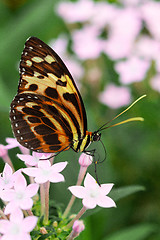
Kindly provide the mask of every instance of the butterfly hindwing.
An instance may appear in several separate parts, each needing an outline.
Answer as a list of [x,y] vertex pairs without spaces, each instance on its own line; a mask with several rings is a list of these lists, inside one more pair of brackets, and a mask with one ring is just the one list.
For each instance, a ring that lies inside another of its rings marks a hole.
[[36,151],[43,152],[58,152],[69,149],[74,141],[77,141],[85,135],[87,127],[87,122],[85,108],[79,92],[75,84],[71,75],[63,62],[57,54],[46,44],[37,38],[31,37],[26,43],[21,59],[20,66],[20,78],[18,92],[11,105],[11,109],[10,116],[14,133],[18,141],[24,146]]

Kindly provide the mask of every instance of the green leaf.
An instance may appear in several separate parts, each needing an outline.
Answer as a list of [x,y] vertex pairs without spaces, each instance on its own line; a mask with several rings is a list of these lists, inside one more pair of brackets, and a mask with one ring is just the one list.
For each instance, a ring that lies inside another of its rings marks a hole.
[[103,240],[123,240],[127,239],[132,240],[142,240],[147,238],[145,237],[147,237],[153,233],[158,229],[157,225],[151,224],[147,224],[147,223],[145,224],[138,225],[131,227],[127,228],[123,230],[117,232],[111,235],[106,237],[107,238],[103,238]]
[[145,191],[145,187],[138,185],[131,185],[133,186],[122,187],[114,190],[114,188],[109,195],[110,197],[114,199],[114,201],[116,201],[120,199],[130,195],[137,192],[141,191]]

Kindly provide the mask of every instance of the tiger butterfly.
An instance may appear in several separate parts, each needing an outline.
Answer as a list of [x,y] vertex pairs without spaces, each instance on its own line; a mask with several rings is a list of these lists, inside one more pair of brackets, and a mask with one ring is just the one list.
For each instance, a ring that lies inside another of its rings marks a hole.
[[95,150],[85,151],[91,142],[100,141],[101,135],[99,132],[107,128],[132,121],[143,121],[143,118],[139,117],[130,118],[119,123],[109,126],[106,125],[124,113],[146,95],[141,96],[126,109],[111,120],[106,123],[95,132],[89,132],[87,129],[87,120],[86,113],[82,98],[74,81],[69,71],[61,59],[52,48],[36,37],[31,37],[25,42],[25,47],[22,53],[20,64],[20,79],[18,88],[18,92],[11,104],[10,117],[14,135],[21,145],[31,150],[42,153],[59,153],[71,148],[76,152],[86,152],[87,154],[94,155]]
[[98,131],[92,132],[87,131],[87,120],[85,108],[81,96],[75,83],[69,71],[61,59],[49,46],[39,39],[35,37],[31,37],[25,42],[25,47],[22,53],[20,64],[20,79],[18,88],[18,92],[11,104],[10,118],[14,135],[20,144],[25,147],[34,151],[42,153],[58,153],[72,148],[76,152],[84,152],[91,142],[100,140],[101,135]]

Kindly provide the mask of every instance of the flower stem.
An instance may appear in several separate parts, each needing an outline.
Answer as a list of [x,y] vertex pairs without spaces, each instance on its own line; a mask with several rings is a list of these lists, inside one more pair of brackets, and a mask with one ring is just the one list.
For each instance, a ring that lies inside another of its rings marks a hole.
[[71,222],[67,223],[69,224],[65,227],[68,228],[72,227],[73,223],[77,220],[86,212],[87,208],[86,208],[83,206],[82,208],[73,220]]
[[49,214],[49,193],[50,183],[48,180],[45,184],[44,182],[45,194],[45,209],[44,222],[47,223],[48,222]]
[[[79,172],[78,179],[76,185],[76,186],[80,186],[82,182],[86,172],[87,168],[85,167],[81,167]],[[67,207],[64,212],[62,216],[62,218],[63,218],[67,217],[68,213],[69,213],[72,206],[74,202],[76,197],[73,195],[72,196],[67,206]]]
[[48,181],[45,183],[40,185],[41,202],[41,216],[44,216],[44,223],[46,224],[48,222],[49,212],[49,192],[50,182]]

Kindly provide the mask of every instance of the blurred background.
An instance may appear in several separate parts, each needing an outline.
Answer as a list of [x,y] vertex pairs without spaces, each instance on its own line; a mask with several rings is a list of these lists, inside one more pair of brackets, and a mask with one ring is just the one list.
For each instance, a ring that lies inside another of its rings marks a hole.
[[[113,118],[124,109],[133,101],[142,95],[147,93],[147,96],[126,113],[113,123],[132,117],[139,116],[144,118],[145,122],[135,122],[102,131],[102,140],[107,150],[107,160],[102,164],[98,164],[98,175],[101,183],[113,182],[116,188],[138,185],[146,188],[143,190],[117,201],[117,209],[98,209],[94,214],[91,210],[85,220],[86,230],[80,235],[79,239],[106,240],[119,240],[123,239],[137,240],[141,239],[154,240],[160,240],[160,232],[159,228],[160,220],[160,125],[160,29],[160,1],[148,0],[111,0],[106,1],[80,0],[76,1],[36,0],[0,0],[0,143],[6,145],[5,137],[13,137],[9,116],[10,104],[17,91],[19,77],[18,66],[25,41],[30,36],[36,36],[51,46],[61,57],[71,72],[80,91],[85,104],[88,120],[88,131],[94,131]],[[78,163],[79,154],[70,150],[57,156],[56,161],[68,161],[69,163],[64,173],[66,182],[54,185],[50,197],[62,205],[63,210],[71,197],[67,187],[75,184],[79,168]],[[22,164],[16,156],[18,149],[9,150],[9,154],[13,161],[15,168],[18,169]],[[101,158],[105,157],[101,145],[97,143],[95,147]],[[80,211],[81,201],[77,200],[72,213]],[[94,177],[94,166],[90,166],[89,171]],[[1,159],[1,170],[4,165]]]

